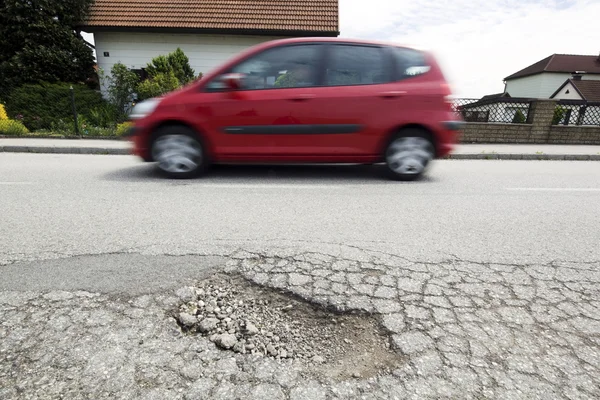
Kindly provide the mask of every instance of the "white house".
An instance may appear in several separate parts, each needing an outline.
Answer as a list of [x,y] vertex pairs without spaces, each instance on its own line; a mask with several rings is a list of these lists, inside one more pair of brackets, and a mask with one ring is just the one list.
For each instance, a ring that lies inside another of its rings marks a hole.
[[505,92],[510,94],[510,96],[515,97],[546,99],[550,98],[565,81],[571,78],[573,74],[580,74],[582,80],[600,80],[600,56],[596,55],[576,55],[554,54],[539,61],[519,71],[512,74],[504,79],[505,87]]
[[338,0],[305,0],[301,1],[279,0],[94,0],[87,21],[80,27],[84,32],[93,33],[98,66],[108,73],[114,64],[120,62],[143,75],[142,69],[156,56],[165,55],[180,47],[190,59],[190,63],[196,74],[208,72],[242,50],[259,43],[279,38],[305,36],[339,36],[339,19]]
[[[567,80],[552,94],[551,99],[560,100],[567,100],[560,103],[560,107],[565,111],[559,123],[564,124],[566,121],[568,124],[597,125],[600,118],[600,80],[583,80],[581,75],[577,74],[572,78]],[[588,102],[582,105],[581,101]],[[572,104],[569,100],[573,101]]]

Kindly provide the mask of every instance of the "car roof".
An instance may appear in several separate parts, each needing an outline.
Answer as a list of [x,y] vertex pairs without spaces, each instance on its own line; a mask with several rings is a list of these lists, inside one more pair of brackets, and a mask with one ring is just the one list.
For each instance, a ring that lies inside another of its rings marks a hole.
[[338,37],[299,37],[295,38],[275,39],[262,44],[274,45],[298,43],[310,43],[323,42],[340,43],[363,44],[384,46],[403,47],[424,51],[413,46],[389,41],[373,40]]

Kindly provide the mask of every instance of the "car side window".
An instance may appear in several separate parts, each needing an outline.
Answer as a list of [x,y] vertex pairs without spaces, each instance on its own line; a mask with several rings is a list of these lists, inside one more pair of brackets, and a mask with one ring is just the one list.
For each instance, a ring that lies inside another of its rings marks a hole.
[[[256,90],[305,87],[317,86],[319,82],[319,69],[322,46],[317,44],[304,44],[272,48],[243,61],[229,70],[228,73],[240,73],[244,75],[243,84],[243,90]],[[218,79],[207,86],[209,90],[222,88],[221,84]]]
[[427,64],[426,58],[423,52],[413,49],[408,48],[394,47],[392,50],[396,66],[396,79],[400,80],[424,74],[429,71],[431,67]]
[[387,60],[388,59],[383,49],[379,47],[355,45],[332,45],[330,50],[328,63],[326,73],[326,85],[331,86],[361,85],[385,83],[390,81],[389,70]]

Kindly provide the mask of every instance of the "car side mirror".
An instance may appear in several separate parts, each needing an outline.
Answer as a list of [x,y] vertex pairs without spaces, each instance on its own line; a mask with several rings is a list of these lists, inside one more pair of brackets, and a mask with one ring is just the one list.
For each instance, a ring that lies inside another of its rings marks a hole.
[[222,81],[225,85],[227,89],[232,90],[239,90],[243,88],[243,84],[245,76],[244,74],[238,73],[230,73],[222,76]]

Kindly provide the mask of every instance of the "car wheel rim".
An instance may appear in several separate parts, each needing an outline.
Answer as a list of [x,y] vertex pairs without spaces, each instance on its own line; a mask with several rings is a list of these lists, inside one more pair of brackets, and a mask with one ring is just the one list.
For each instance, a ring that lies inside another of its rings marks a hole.
[[434,155],[433,146],[427,139],[419,137],[403,137],[395,140],[390,144],[386,153],[386,160],[387,164],[392,171],[398,174],[418,174],[422,173],[429,162],[433,159]]
[[194,139],[186,135],[166,135],[158,138],[153,146],[153,159],[158,162],[159,168],[170,173],[187,173],[196,170],[202,160],[202,152],[199,143]]

